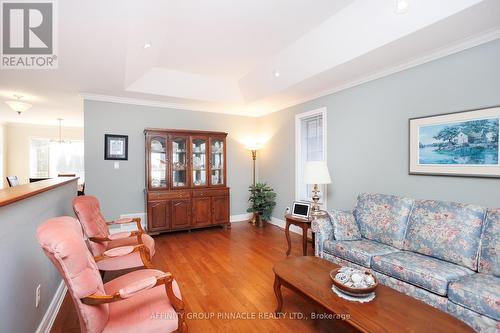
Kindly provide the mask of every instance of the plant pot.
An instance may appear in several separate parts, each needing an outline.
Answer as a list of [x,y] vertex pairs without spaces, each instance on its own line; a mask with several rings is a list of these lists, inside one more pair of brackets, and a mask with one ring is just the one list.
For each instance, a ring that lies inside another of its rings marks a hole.
[[261,213],[254,213],[252,220],[249,222],[253,225],[258,227],[262,227],[266,221],[263,220],[261,216],[263,214]]

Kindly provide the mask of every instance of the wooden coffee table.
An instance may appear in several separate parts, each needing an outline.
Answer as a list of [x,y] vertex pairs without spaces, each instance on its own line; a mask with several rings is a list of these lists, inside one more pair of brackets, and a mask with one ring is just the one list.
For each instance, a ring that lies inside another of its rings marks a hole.
[[396,333],[407,332],[420,332],[429,333],[441,332],[445,333],[474,332],[471,328],[458,319],[425,303],[385,286],[381,285],[377,288],[375,300],[367,303],[352,302],[339,297],[331,290],[332,282],[328,272],[339,266],[320,258],[308,256],[310,257],[293,257],[277,263],[273,268],[275,275],[274,289],[278,304],[276,312],[281,314],[283,302],[280,286],[284,286],[302,295],[323,308],[328,313],[346,316],[346,320],[341,320],[349,330],[361,332],[392,332]]

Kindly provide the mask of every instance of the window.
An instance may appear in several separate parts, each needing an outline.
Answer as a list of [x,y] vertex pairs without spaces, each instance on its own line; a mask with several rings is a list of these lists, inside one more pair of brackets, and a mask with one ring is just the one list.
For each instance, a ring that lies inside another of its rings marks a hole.
[[67,141],[62,143],[46,138],[30,138],[30,178],[43,178],[56,177],[61,173],[74,173],[80,178],[80,182],[84,182],[84,146],[83,141]]
[[[311,201],[313,185],[308,185],[303,182],[303,169],[307,161],[313,161],[326,160],[326,108],[323,108],[296,115],[296,200]],[[326,209],[326,185],[319,185],[320,194],[320,202],[322,209]]]

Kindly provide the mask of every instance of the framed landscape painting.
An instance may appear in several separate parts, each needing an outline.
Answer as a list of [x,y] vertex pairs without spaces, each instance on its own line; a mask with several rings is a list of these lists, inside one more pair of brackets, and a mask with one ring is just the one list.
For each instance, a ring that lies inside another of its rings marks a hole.
[[491,177],[500,178],[499,142],[500,122],[500,107],[495,107],[409,119],[409,174],[456,176],[479,177]]

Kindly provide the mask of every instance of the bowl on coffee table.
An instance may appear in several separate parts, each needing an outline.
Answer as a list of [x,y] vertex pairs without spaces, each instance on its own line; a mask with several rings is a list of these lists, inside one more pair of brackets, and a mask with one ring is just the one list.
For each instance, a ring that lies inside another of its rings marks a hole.
[[359,297],[365,297],[373,293],[378,286],[379,283],[375,276],[369,272],[345,267],[340,267],[330,271],[330,276],[333,282],[334,286],[342,292],[350,296]]

